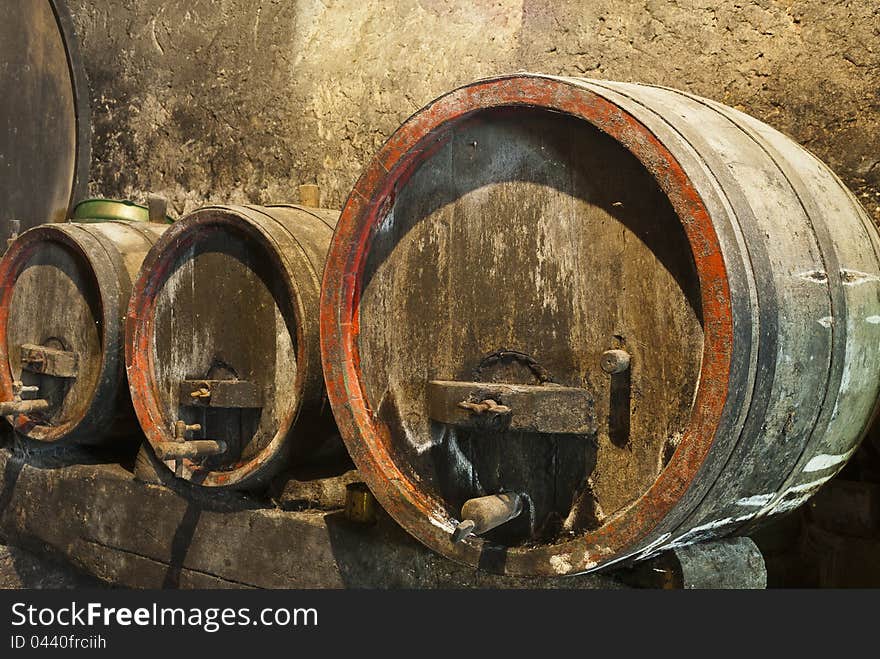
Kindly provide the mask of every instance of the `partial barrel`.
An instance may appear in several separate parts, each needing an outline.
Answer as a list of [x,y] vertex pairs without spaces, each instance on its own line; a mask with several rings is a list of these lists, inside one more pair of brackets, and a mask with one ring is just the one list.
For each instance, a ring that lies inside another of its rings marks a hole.
[[0,263],[0,411],[20,435],[36,441],[58,444],[96,444],[128,434],[137,429],[125,382],[123,342],[123,321],[134,279],[146,254],[165,227],[143,222],[104,222],[48,224],[32,228],[16,238]]
[[299,206],[246,207],[218,206],[199,209],[174,224],[148,254],[133,293],[127,319],[126,357],[132,398],[140,424],[155,455],[180,477],[202,486],[245,489],[261,486],[283,467],[320,449],[333,427],[320,367],[318,305],[322,269],[338,212]]
[[840,469],[856,447],[877,403],[880,362],[880,244],[876,230],[850,192],[828,168],[786,136],[734,109],[682,92],[645,85],[521,74],[474,82],[435,100],[401,126],[367,167],[344,207],[325,268],[321,312],[322,354],[329,397],[343,438],[364,480],[390,514],[417,539],[450,558],[498,572],[523,575],[575,574],[717,536],[746,532],[754,524],[798,506]]
[[171,223],[172,219],[167,216],[167,199],[154,195],[148,195],[148,206],[137,204],[130,200],[122,200],[102,198],[94,198],[81,201],[75,206],[72,216],[73,221],[80,222],[101,222],[109,220],[119,220],[137,222]]

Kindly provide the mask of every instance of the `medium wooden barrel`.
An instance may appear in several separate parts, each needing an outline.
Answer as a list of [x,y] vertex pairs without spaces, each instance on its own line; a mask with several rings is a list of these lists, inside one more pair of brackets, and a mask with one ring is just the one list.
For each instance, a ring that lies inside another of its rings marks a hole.
[[202,486],[247,489],[261,485],[287,463],[318,449],[333,421],[325,397],[320,365],[318,307],[322,269],[338,212],[298,206],[246,207],[218,206],[200,209],[177,221],[156,244],[145,261],[133,293],[127,319],[126,357],[132,398],[140,424],[154,452],[179,477]]
[[137,429],[124,380],[123,321],[132,286],[144,256],[165,227],[146,223],[106,222],[48,224],[31,228],[16,239],[0,263],[0,402],[0,409],[21,436],[46,443],[67,444],[95,444]]
[[435,100],[400,127],[368,166],[346,203],[327,259],[321,305],[322,354],[328,394],[343,438],[361,474],[387,511],[421,542],[453,559],[507,574],[574,574],[721,535],[742,533],[754,524],[798,506],[842,467],[857,445],[877,402],[880,362],[880,243],[875,229],[854,198],[828,168],[788,138],[742,112],[683,92],[642,85],[523,74],[478,81]]

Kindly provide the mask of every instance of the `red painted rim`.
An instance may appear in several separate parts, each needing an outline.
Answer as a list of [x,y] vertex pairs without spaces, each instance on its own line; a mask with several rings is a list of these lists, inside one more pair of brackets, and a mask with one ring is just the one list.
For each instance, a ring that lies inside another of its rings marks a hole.
[[[0,395],[3,400],[11,400],[13,396],[13,379],[9,361],[9,348],[7,342],[7,332],[11,303],[15,286],[28,261],[40,245],[49,242],[59,243],[73,253],[75,257],[91,271],[93,282],[97,290],[97,301],[101,308],[102,324],[101,330],[102,352],[100,373],[104,373],[108,367],[108,357],[105,351],[109,341],[108,333],[110,325],[117,320],[110,317],[106,301],[109,293],[94,274],[89,257],[80,245],[59,225],[46,224],[26,231],[14,241],[0,263],[0,351]],[[46,426],[23,414],[7,418],[17,432],[33,440],[49,443],[62,441],[76,431],[85,420],[94,401],[94,395],[101,382],[100,374],[93,387],[89,397],[93,402],[83,409],[77,418],[57,426]]]
[[727,273],[719,240],[701,197],[672,153],[637,119],[598,94],[571,81],[532,75],[518,75],[480,81],[447,94],[415,114],[391,136],[360,178],[343,209],[325,266],[320,313],[322,358],[328,395],[342,436],[360,472],[381,504],[398,522],[424,544],[450,558],[472,565],[480,565],[484,541],[475,537],[454,546],[449,538],[454,525],[441,503],[418,488],[395,462],[389,429],[370,411],[364,392],[358,351],[360,286],[373,228],[382,220],[396,191],[443,141],[455,122],[481,110],[506,107],[543,108],[581,118],[614,138],[638,158],[666,194],[682,223],[691,247],[700,283],[704,326],[704,344],[699,383],[687,431],[665,469],[638,500],[597,529],[557,544],[526,548],[507,548],[500,572],[521,575],[553,575],[582,573],[625,556],[649,535],[682,498],[706,458],[720,424],[727,395],[733,344],[733,315]]
[[[202,236],[205,231],[221,228],[231,230],[259,244],[265,251],[287,292],[295,318],[302,318],[304,313],[300,293],[272,238],[260,227],[235,208],[205,208],[197,211],[171,225],[148,253],[133,289],[126,317],[126,365],[133,406],[145,436],[151,446],[167,441],[173,441],[172,430],[175,419],[171,419],[160,409],[158,385],[154,377],[155,369],[153,345],[156,302],[160,288],[164,285],[177,258]],[[258,453],[223,470],[204,469],[195,462],[184,460],[190,480],[206,487],[228,487],[241,486],[258,477],[260,472],[283,447],[302,405],[304,369],[299,368],[291,384],[299,393],[290,409],[285,412],[272,439]],[[294,322],[297,360],[298,365],[305,363],[305,344],[300,323]]]

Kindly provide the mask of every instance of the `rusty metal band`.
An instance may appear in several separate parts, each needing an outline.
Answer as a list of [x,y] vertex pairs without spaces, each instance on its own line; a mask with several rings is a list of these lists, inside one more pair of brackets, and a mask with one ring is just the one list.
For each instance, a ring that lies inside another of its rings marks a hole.
[[[660,110],[614,83],[592,81],[591,85],[603,90],[609,99],[635,114],[636,109],[652,117],[696,153],[702,166],[720,187],[726,200],[734,210],[736,224],[744,239],[739,253],[752,276],[748,283],[755,297],[748,312],[751,318],[750,328],[755,333],[748,338],[743,334],[738,334],[738,351],[745,355],[750,345],[754,350],[754,364],[751,368],[749,390],[731,390],[727,408],[741,418],[725,426],[726,432],[713,444],[711,456],[694,480],[688,493],[689,506],[683,506],[665,520],[663,530],[674,537],[695,522],[687,517],[703,503],[713,504],[714,488],[723,476],[737,472],[730,464],[739,452],[748,451],[752,443],[749,439],[759,434],[772,398],[778,352],[779,296],[773,279],[759,274],[772,272],[770,260],[759,229],[759,224],[742,187],[701,134],[699,128],[686,125],[676,125]],[[692,98],[676,90],[660,87],[659,89]],[[668,134],[663,143],[669,144]],[[738,362],[732,370],[739,368]]]
[[[739,121],[735,121],[728,109],[717,103],[682,92],[677,92],[713,109],[726,118],[763,151],[789,184],[808,221],[817,242],[828,280],[828,295],[832,318],[846,318],[847,307],[841,275],[841,267],[829,228],[824,220],[823,213],[812,194],[797,171],[766,142],[756,131]],[[840,389],[844,368],[847,338],[846,323],[831,323],[831,344],[830,363],[827,373],[822,405],[815,412],[817,416],[807,440],[801,449],[795,463],[802,462],[805,455],[809,455],[814,444],[830,424],[837,394]],[[790,485],[793,478],[791,470],[785,470],[774,491],[781,493]],[[782,496],[777,494],[772,503]],[[753,526],[750,521],[742,526]]]

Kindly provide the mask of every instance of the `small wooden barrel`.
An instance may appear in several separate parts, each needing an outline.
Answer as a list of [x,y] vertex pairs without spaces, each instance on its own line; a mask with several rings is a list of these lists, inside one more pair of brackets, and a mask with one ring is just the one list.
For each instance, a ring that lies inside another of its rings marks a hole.
[[124,380],[123,321],[132,286],[144,256],[165,227],[146,223],[114,221],[110,222],[47,224],[28,230],[15,240],[0,263],[0,411],[21,436],[50,444],[98,443],[137,428]]
[[400,127],[366,169],[346,203],[328,257],[322,293],[322,354],[329,397],[343,438],[364,480],[390,514],[420,541],[452,559],[509,574],[574,574],[749,528],[753,524],[799,505],[842,467],[854,450],[875,407],[880,379],[880,243],[875,229],[851,194],[823,164],[788,138],[737,110],[681,92],[640,85],[523,74],[475,82],[435,100]]
[[338,212],[297,206],[247,207],[215,206],[198,210],[174,224],[148,254],[133,292],[127,320],[126,357],[132,398],[139,421],[154,452],[177,476],[203,486],[246,489],[259,486],[291,460],[310,453],[327,435],[333,421],[325,400],[319,353],[318,309],[320,278]]

